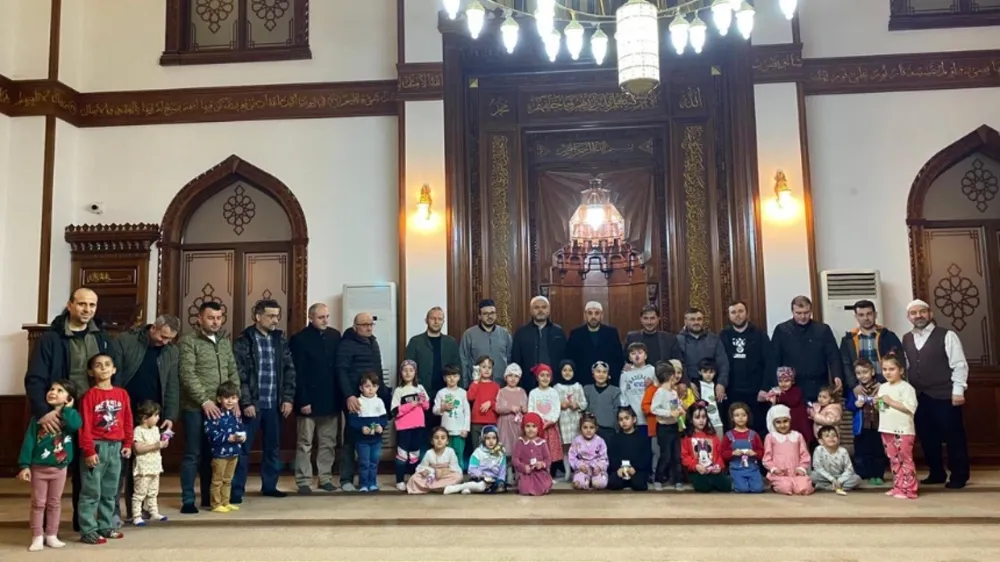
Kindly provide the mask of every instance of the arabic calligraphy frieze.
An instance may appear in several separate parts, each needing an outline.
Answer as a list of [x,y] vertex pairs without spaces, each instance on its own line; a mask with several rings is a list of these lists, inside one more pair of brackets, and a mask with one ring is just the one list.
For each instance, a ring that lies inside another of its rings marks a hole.
[[854,64],[837,62],[807,66],[806,87],[808,93],[843,93],[855,91],[893,91],[901,89],[911,89],[1000,85],[1000,52],[997,56],[978,59],[962,59],[939,58],[913,62]]
[[526,111],[528,115],[544,114],[549,115],[568,115],[592,113],[631,113],[655,110],[659,105],[659,90],[655,90],[646,96],[636,96],[623,92],[596,92],[561,94],[541,94],[530,97],[527,102]]

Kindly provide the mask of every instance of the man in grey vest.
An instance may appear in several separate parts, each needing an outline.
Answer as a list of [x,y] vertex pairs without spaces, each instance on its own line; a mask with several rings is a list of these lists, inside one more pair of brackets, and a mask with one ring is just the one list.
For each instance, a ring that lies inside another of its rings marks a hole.
[[[907,315],[914,328],[904,335],[902,342],[907,361],[907,378],[918,394],[918,406],[915,416],[916,432],[931,474],[920,482],[925,485],[946,483],[948,489],[962,489],[970,477],[969,456],[962,409],[968,381],[968,366],[960,340],[955,332],[938,326],[933,321],[933,314],[926,302],[917,299],[907,306]],[[942,443],[947,446],[949,478],[945,471],[942,455]]]

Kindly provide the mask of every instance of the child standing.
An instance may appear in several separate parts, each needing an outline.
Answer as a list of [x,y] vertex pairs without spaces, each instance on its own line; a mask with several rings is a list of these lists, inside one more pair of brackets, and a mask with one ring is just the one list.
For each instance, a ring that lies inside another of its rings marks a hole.
[[444,369],[444,379],[446,387],[438,391],[434,401],[433,414],[441,416],[442,427],[447,431],[449,436],[448,445],[459,458],[460,465],[464,471],[465,443],[471,427],[471,420],[469,404],[466,391],[458,386],[461,376],[460,367],[448,364]]
[[507,454],[499,439],[499,434],[496,426],[488,425],[482,431],[478,446],[472,453],[468,470],[469,482],[446,487],[444,491],[446,495],[460,492],[464,494],[479,493],[501,493],[506,491],[507,464],[506,462]]
[[813,469],[810,476],[816,489],[823,490],[831,490],[840,495],[847,495],[847,491],[859,486],[861,479],[855,473],[847,450],[840,446],[839,435],[836,427],[827,425],[820,428],[818,433],[819,443],[813,454]]
[[675,388],[678,376],[670,364],[657,364],[656,375],[659,385],[654,392],[649,410],[654,416],[656,435],[659,451],[659,457],[656,464],[654,489],[660,491],[668,481],[672,481],[677,491],[684,488],[681,471],[680,432],[677,421],[685,415]]
[[529,412],[522,417],[522,427],[523,435],[518,439],[513,456],[513,464],[518,476],[518,494],[535,496],[546,495],[551,491],[553,483],[550,471],[551,462],[550,453],[550,446],[539,435],[539,431],[543,426],[543,420],[537,413]]
[[787,406],[779,404],[770,408],[767,419],[769,432],[764,441],[764,450],[763,464],[768,471],[767,479],[774,492],[787,495],[808,495],[813,493],[814,489],[808,474],[810,458],[804,435],[792,428],[791,414]]
[[507,481],[512,484],[514,483],[511,456],[521,433],[520,427],[522,415],[527,411],[527,393],[518,385],[523,371],[517,363],[512,363],[507,366],[504,375],[505,386],[498,392],[496,404],[496,412],[498,416],[498,428],[500,441],[507,455],[508,476]]
[[479,447],[481,435],[485,426],[495,426],[497,422],[497,415],[495,409],[496,400],[500,389],[499,385],[493,380],[493,359],[485,355],[477,358],[478,376],[471,384],[466,395],[471,407],[471,414],[470,443],[473,450]]
[[537,414],[541,417],[543,424],[540,430],[540,436],[546,443],[549,449],[549,460],[547,465],[551,467],[563,459],[563,453],[558,424],[561,410],[560,396],[557,390],[551,386],[552,378],[552,372],[550,366],[543,364],[538,364],[531,370],[536,377],[538,386],[528,394],[528,412]]
[[133,472],[134,491],[132,498],[133,525],[141,527],[146,525],[146,521],[142,518],[143,504],[152,521],[166,521],[167,517],[159,513],[157,500],[159,488],[160,475],[163,471],[161,450],[168,447],[170,436],[161,436],[158,424],[160,419],[160,405],[149,400],[141,403],[136,411],[140,424],[134,428],[134,461]]
[[406,483],[407,494],[424,494],[435,491],[442,491],[449,486],[462,483],[462,472],[456,452],[448,445],[451,438],[449,432],[442,427],[435,427],[431,433],[431,449],[425,453],[415,473]]
[[709,421],[708,403],[700,400],[687,410],[685,435],[681,443],[681,453],[682,463],[696,492],[705,493],[714,491],[730,492],[732,488],[731,480],[725,475],[721,444],[713,426]]
[[61,514],[61,499],[65,484],[68,466],[73,460],[73,434],[80,429],[82,422],[80,415],[73,407],[77,392],[76,386],[70,380],[56,380],[46,393],[46,404],[60,415],[60,431],[53,435],[40,426],[36,417],[31,420],[26,431],[19,457],[20,472],[16,478],[32,484],[31,510],[29,520],[32,533],[32,541],[28,550],[34,552],[43,550],[44,546],[61,549],[66,544],[57,538]]
[[413,474],[420,459],[420,453],[426,444],[425,431],[425,414],[430,406],[429,398],[423,386],[417,382],[416,363],[411,360],[404,360],[400,366],[398,383],[392,394],[391,408],[394,419],[397,449],[395,463],[396,488],[401,491],[406,491],[404,480],[407,474]]
[[559,429],[563,455],[563,466],[567,482],[572,480],[572,467],[570,467],[567,454],[572,443],[579,434],[581,416],[587,407],[587,402],[582,385],[575,381],[575,363],[568,359],[562,361],[559,366],[560,382],[556,384],[555,388],[559,395],[560,401]]
[[620,375],[620,387],[622,398],[621,405],[630,407],[637,415],[636,423],[638,432],[647,439],[647,448],[649,452],[649,466],[653,468],[653,448],[646,417],[641,415],[643,399],[647,389],[656,385],[655,369],[646,363],[648,351],[644,343],[640,342],[632,342],[627,349],[627,353],[630,363]]
[[841,398],[834,387],[825,386],[820,389],[817,398],[817,402],[809,405],[808,414],[809,418],[813,421],[813,434],[818,441],[819,438],[819,431],[821,427],[828,426],[839,427],[843,416],[843,407],[841,404]]
[[621,408],[618,413],[619,431],[613,435],[609,447],[609,463],[608,470],[609,474],[608,489],[613,490],[621,490],[627,488],[637,491],[646,491],[648,487],[648,478],[651,472],[648,437],[636,430],[636,416],[633,410],[627,406]]
[[722,458],[729,463],[729,469],[734,489],[738,493],[760,493],[764,491],[764,486],[760,468],[760,463],[764,453],[764,447],[761,438],[754,430],[749,428],[752,423],[750,407],[744,403],[738,402],[730,406],[729,413],[730,422],[733,429],[727,432],[722,442]]
[[567,458],[573,474],[572,480],[575,489],[603,489],[607,487],[608,479],[608,455],[606,442],[597,433],[597,426],[596,419],[592,414],[586,413],[581,416],[580,427],[580,434],[575,437],[569,450]]
[[78,504],[81,541],[91,545],[105,544],[106,540],[123,538],[123,534],[115,529],[113,521],[114,503],[120,476],[122,458],[130,459],[133,440],[133,419],[128,393],[123,389],[112,385],[111,380],[116,371],[112,358],[104,353],[98,353],[88,360],[88,373],[94,385],[82,396],[80,412],[83,421],[79,436],[82,458],[81,474],[82,478],[80,499]]
[[801,390],[795,384],[795,371],[790,367],[784,366],[777,369],[778,386],[769,393],[770,404],[778,404],[786,406],[790,413],[791,429],[799,433],[807,440],[811,440],[813,433],[812,423],[809,418],[805,402]]
[[379,490],[377,479],[378,463],[381,455],[382,435],[388,423],[388,418],[384,401],[377,395],[380,379],[376,373],[370,371],[362,374],[360,385],[361,397],[359,398],[360,408],[357,413],[351,412],[348,417],[349,429],[354,432],[359,469],[359,492],[375,492]]
[[609,383],[609,368],[606,362],[598,361],[592,367],[592,373],[594,384],[585,386],[584,391],[588,406],[586,410],[594,415],[598,424],[597,433],[608,445],[615,433],[615,429],[618,423],[617,418],[621,402],[621,393],[619,388]]
[[218,513],[226,513],[239,510],[239,506],[230,504],[231,492],[231,482],[237,466],[242,444],[246,441],[246,431],[235,411],[239,403],[240,393],[239,385],[232,381],[225,381],[217,388],[217,402],[221,413],[220,417],[214,420],[206,417],[204,425],[207,437],[211,446],[212,458],[211,464],[212,472],[210,494],[212,511]]
[[674,370],[675,374],[675,390],[680,399],[682,407],[685,411],[692,406],[697,399],[695,392],[686,381],[683,364],[675,358],[668,361]]
[[854,364],[854,372],[859,384],[852,392],[847,401],[847,408],[853,412],[854,455],[853,463],[859,477],[867,479],[872,486],[882,486],[886,462],[885,452],[879,430],[879,412],[876,405],[879,385],[875,375],[875,367],[868,359],[860,358]]
[[703,402],[707,403],[707,409],[710,423],[715,431],[715,435],[722,435],[723,429],[723,424],[715,392],[715,379],[717,372],[716,362],[713,359],[707,358],[699,361],[699,389],[698,394]]
[[913,454],[915,434],[914,416],[918,405],[915,389],[903,379],[905,359],[891,352],[882,357],[882,373],[886,381],[880,385],[878,393],[879,429],[893,475],[893,488],[885,494],[900,499],[916,499],[918,490]]

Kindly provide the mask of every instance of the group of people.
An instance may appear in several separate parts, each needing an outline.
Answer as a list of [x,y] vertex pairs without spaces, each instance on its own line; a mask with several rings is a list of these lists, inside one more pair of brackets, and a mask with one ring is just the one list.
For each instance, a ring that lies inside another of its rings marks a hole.
[[[478,322],[457,341],[443,333],[444,311],[436,306],[426,316],[427,330],[410,339],[394,390],[386,387],[373,316],[361,313],[343,334],[330,326],[327,306],[311,305],[308,326],[288,339],[277,328],[282,310],[276,301],[262,300],[253,307],[253,323],[231,341],[222,333],[223,307],[211,300],[200,305],[194,328],[177,341],[181,322],[170,315],[111,339],[96,321],[97,295],[81,287],[38,342],[24,382],[33,417],[21,453],[21,478],[32,483],[31,550],[58,546],[59,500],[68,473],[73,482],[73,526],[87,545],[121,537],[122,522],[166,521],[156,504],[163,449],[169,447],[176,421],[184,433],[181,514],[199,513],[193,482],[200,477],[202,506],[220,514],[238,510],[246,491],[250,450],[258,433],[262,440],[261,491],[265,497],[286,497],[278,488],[280,420],[295,414],[298,432],[294,478],[300,495],[314,492],[312,450],[315,441],[319,490],[334,492],[333,465],[339,456],[339,487],[344,491],[375,492],[384,432],[394,428],[396,488],[415,494],[438,490],[448,493],[499,492],[511,487],[526,495],[547,494],[555,477],[570,480],[576,488],[642,489],[689,483],[697,490],[762,491],[767,486],[784,493],[804,493],[814,486],[844,493],[864,478],[879,483],[888,457],[895,477],[891,495],[915,498],[917,488],[912,459],[913,434],[919,436],[931,473],[922,483],[945,482],[940,445],[947,443],[951,488],[964,486],[970,475],[961,415],[968,370],[956,333],[934,325],[927,303],[913,301],[907,311],[914,328],[902,340],[875,322],[874,304],[861,300],[855,307],[859,327],[844,335],[839,350],[830,327],[812,320],[810,300],[798,296],[792,303],[793,318],[777,327],[773,339],[749,322],[744,302],[729,306],[730,325],[718,336],[705,329],[703,312],[691,308],[679,335],[661,331],[658,311],[650,306],[641,311],[642,330],[627,333],[623,347],[616,328],[603,324],[601,304],[587,303],[584,325],[566,334],[549,319],[549,303],[543,296],[531,299],[531,321],[511,334],[496,322],[495,304],[481,301]],[[855,458],[838,446],[840,399],[847,380],[847,408],[854,411]]]

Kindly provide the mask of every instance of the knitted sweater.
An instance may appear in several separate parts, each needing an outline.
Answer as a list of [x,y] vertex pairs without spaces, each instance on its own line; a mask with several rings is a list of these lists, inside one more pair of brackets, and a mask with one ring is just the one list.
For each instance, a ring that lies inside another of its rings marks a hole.
[[68,466],[73,460],[73,434],[82,426],[82,420],[78,412],[71,407],[66,406],[60,412],[62,422],[61,431],[54,435],[48,433],[38,424],[38,420],[34,418],[29,422],[19,456],[19,466],[23,469],[32,466],[42,466],[62,468]]
[[603,387],[598,387],[595,385],[585,385],[584,390],[588,406],[587,411],[593,414],[597,419],[598,426],[607,429],[615,428],[617,425],[617,412],[621,404],[621,393],[618,387],[609,384]]

